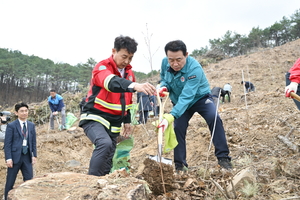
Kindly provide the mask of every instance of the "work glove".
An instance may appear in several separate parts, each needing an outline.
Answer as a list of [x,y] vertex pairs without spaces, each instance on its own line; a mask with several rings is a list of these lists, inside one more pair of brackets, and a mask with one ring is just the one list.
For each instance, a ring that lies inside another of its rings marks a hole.
[[159,95],[161,97],[165,97],[166,95],[162,92],[168,92],[168,91],[167,87],[162,87],[158,89]]
[[157,127],[158,128],[162,128],[162,129],[163,134],[168,127],[168,125],[174,122],[174,116],[170,114],[165,114],[164,113],[163,118]]
[[295,92],[296,94],[298,87],[298,83],[296,82],[291,82],[287,87],[286,85],[285,92],[285,96],[287,97],[294,98],[290,96],[291,91],[292,92]]
[[56,110],[54,113],[53,111],[53,115],[57,115],[58,113]]

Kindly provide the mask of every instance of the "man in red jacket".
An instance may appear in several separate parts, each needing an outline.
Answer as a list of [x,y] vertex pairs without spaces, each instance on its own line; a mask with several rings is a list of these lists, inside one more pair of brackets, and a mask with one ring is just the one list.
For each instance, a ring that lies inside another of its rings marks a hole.
[[103,176],[109,173],[112,166],[112,160],[116,147],[116,137],[120,135],[121,126],[123,123],[123,136],[128,137],[131,133],[131,121],[130,110],[132,106],[132,95],[134,91],[143,92],[146,94],[154,95],[156,91],[155,87],[149,83],[140,84],[135,82],[135,77],[130,64],[138,45],[134,39],[126,36],[120,36],[115,38],[114,47],[112,50],[112,56],[107,59],[101,61],[94,67],[90,84],[90,88],[86,99],[86,103],[83,108],[80,120],[79,126],[83,128],[85,133],[95,146],[90,162],[89,170],[88,174],[99,176]]

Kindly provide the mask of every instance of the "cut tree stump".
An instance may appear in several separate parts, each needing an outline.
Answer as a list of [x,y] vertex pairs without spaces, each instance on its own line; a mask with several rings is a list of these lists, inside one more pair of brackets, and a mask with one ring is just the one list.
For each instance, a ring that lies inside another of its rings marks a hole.
[[46,175],[42,177],[38,177],[31,180],[27,181],[11,190],[8,195],[8,200],[26,200],[67,199],[89,199],[93,200],[108,199],[126,199],[131,200],[138,199],[145,200],[150,198],[148,196],[150,192],[146,182],[129,176],[124,170],[118,170],[113,173],[106,176],[101,176],[101,177],[89,175],[70,172],[52,173]]

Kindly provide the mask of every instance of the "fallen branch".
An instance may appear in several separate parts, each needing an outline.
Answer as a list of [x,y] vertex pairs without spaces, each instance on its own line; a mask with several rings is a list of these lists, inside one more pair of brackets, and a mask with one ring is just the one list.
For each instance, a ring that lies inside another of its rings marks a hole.
[[230,178],[230,181],[232,188],[234,196],[234,199],[238,198],[237,197],[236,191],[233,183],[232,178]]
[[281,200],[286,200],[295,199],[299,199],[300,197],[298,196],[293,196],[295,197],[291,197],[280,199]]
[[299,150],[298,146],[292,143],[287,137],[280,135],[276,136],[285,144],[291,149],[295,152],[299,152]]
[[295,129],[293,126],[290,131],[287,133],[285,137],[288,138],[290,135]]
[[212,179],[211,178],[212,183],[216,186],[225,198],[226,200],[230,200],[229,199],[224,192],[226,192],[224,190],[217,182]]

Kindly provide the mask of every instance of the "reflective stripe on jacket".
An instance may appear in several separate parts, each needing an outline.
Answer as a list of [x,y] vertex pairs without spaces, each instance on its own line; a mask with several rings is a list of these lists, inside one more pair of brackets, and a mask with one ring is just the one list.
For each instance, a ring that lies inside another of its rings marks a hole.
[[102,117],[98,115],[90,114],[83,114],[80,116],[80,120],[91,120],[96,121],[102,124],[103,125],[109,130],[113,133],[115,134],[119,134],[121,129],[121,127],[111,126],[109,121],[106,120]]
[[129,123],[131,122],[129,109],[133,108],[132,107],[132,95],[133,89],[128,87],[135,79],[131,65],[127,65],[124,69],[125,71],[123,79],[114,61],[112,55],[111,57],[98,63],[94,68],[92,72],[91,85],[86,99],[86,103],[82,111],[83,115],[81,117],[79,126],[85,123],[84,120],[92,120],[97,121],[101,123],[109,130],[113,133],[119,133],[121,129],[121,123]]

